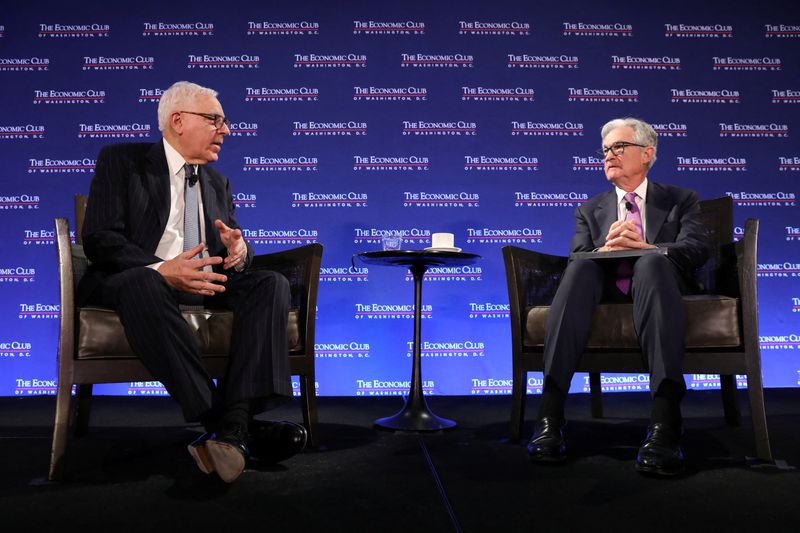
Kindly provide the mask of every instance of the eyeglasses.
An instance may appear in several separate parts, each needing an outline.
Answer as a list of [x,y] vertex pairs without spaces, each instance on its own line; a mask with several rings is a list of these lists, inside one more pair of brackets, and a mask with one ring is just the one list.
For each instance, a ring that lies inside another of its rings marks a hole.
[[211,121],[217,130],[222,129],[223,125],[224,125],[230,128],[230,122],[225,116],[216,114],[203,113],[188,111],[179,111],[179,113],[186,113],[195,115],[200,116],[207,119]]
[[611,146],[604,146],[599,150],[595,151],[599,156],[605,158],[610,150],[612,154],[616,156],[621,156],[624,152],[626,147],[631,146],[641,147],[643,148],[647,146],[647,145],[621,141],[612,144]]

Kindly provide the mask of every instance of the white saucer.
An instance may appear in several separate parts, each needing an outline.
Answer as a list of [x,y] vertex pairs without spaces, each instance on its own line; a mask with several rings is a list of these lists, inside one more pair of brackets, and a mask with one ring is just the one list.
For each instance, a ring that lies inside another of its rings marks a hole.
[[462,249],[457,247],[429,247],[424,249],[424,251],[435,251],[456,252],[461,252]]

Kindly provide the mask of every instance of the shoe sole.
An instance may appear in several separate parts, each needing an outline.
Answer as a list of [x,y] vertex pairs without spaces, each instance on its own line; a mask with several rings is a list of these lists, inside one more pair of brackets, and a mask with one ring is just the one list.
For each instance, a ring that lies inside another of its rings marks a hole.
[[674,470],[667,470],[660,468],[637,464],[635,466],[636,471],[642,474],[655,477],[674,477],[680,474],[684,471],[684,467]]
[[191,444],[186,447],[190,455],[195,461],[200,471],[206,474],[212,474],[215,470],[214,463],[206,448],[206,442],[199,445]]
[[214,466],[215,471],[224,482],[231,483],[237,479],[244,471],[245,463],[245,459],[240,450],[233,446],[224,442],[210,440],[206,442],[205,448]]
[[556,464],[563,463],[568,458],[565,456],[553,456],[539,455],[535,456],[529,455],[529,460],[534,463],[547,464]]

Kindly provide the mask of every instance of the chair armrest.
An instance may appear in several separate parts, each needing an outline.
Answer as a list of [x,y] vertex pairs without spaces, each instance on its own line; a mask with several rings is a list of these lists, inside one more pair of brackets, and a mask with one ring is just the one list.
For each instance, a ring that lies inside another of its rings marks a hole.
[[[72,246],[70,241],[69,224],[67,218],[55,218],[55,240],[58,264],[59,296],[60,305],[59,322],[59,336],[58,359],[71,360],[74,356],[74,343],[76,334],[75,315],[75,298],[76,286],[79,279],[74,275],[72,251]],[[61,373],[62,365],[59,364],[59,379],[61,379]]]
[[74,308],[75,302],[75,288],[78,281],[74,275],[72,251],[69,232],[69,221],[65,218],[56,218],[54,222],[55,226],[56,249],[58,262],[58,273],[60,293],[60,308],[62,312],[66,309],[70,309]]
[[757,247],[759,223],[759,219],[748,219],[745,224],[744,236],[738,241],[727,243],[721,246],[719,263],[716,275],[716,294],[737,298],[746,298],[750,301],[755,301],[755,280],[757,276],[756,266],[757,258]]
[[[523,349],[523,341],[527,317],[525,311],[528,307],[550,305],[552,301],[568,261],[567,257],[545,254],[513,246],[506,246],[502,248],[506,273],[509,300],[511,333],[513,350],[515,354],[521,353]],[[518,360],[515,355],[515,369]]]
[[560,282],[568,262],[568,257],[546,254],[513,246],[506,246],[502,248],[506,271],[510,302],[513,308],[515,299],[520,308],[520,312],[524,307],[550,305]]
[[[307,245],[274,253],[254,256],[253,260],[249,268],[256,270],[269,270],[281,273],[289,281],[291,293],[290,308],[299,310],[300,314],[299,321],[301,329],[301,333],[304,337],[313,336],[316,311],[319,276],[323,246],[317,243]],[[307,338],[308,343],[314,341]]]

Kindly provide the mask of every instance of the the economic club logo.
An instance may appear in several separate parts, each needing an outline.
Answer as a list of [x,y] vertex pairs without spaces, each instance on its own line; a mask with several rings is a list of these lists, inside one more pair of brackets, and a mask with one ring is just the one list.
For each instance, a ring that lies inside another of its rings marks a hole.
[[256,69],[260,68],[260,56],[252,54],[222,55],[213,55],[205,54],[201,55],[193,54],[189,54],[187,58],[187,69]]
[[421,21],[391,21],[357,20],[353,22],[352,34],[357,35],[424,35],[426,30],[425,23]]
[[567,36],[590,37],[632,37],[633,33],[633,25],[624,23],[595,23],[573,22],[562,22],[562,35]]
[[86,38],[109,37],[110,33],[110,26],[107,24],[100,24],[96,23],[90,24],[60,24],[56,23],[52,24],[44,23],[39,23],[38,38]]
[[314,21],[248,21],[246,35],[272,36],[301,35],[318,35],[320,28],[319,23]]
[[665,31],[664,36],[670,38],[714,39],[721,38],[732,38],[734,33],[733,27],[729,25],[719,24],[698,25],[696,24],[664,24]]
[[183,37],[214,36],[214,24],[210,22],[178,22],[174,23],[160,22],[145,22],[143,25],[142,36],[149,37]]
[[314,87],[303,87],[266,88],[268,87],[245,87],[245,102],[263,102],[267,103],[290,102],[307,102],[318,101],[319,97],[319,89]]
[[44,71],[49,71],[50,59],[42,57],[0,57],[0,72],[21,72]]
[[83,56],[82,70],[87,71],[109,71],[132,70],[151,70],[154,68],[155,60],[153,56],[147,56],[140,55],[136,56],[109,57],[103,56]]
[[558,55],[512,54],[507,54],[507,68],[514,68],[556,69],[578,69],[580,64],[580,60],[578,56],[562,54]]
[[531,28],[531,24],[527,22],[514,21],[504,22],[470,21],[462,21],[458,22],[458,35],[478,35],[482,36],[489,35],[510,35],[525,36],[530,35]]

